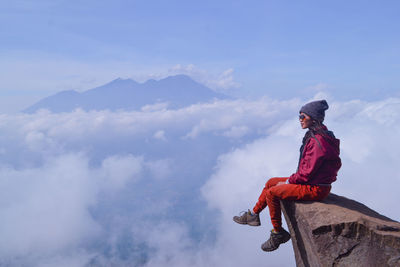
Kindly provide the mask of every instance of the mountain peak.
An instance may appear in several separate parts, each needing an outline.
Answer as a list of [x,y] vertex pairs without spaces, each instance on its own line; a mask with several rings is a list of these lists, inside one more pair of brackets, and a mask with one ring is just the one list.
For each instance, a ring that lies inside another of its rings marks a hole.
[[158,80],[152,79],[150,79],[143,83],[148,84],[162,83],[169,82],[191,82],[196,83],[192,78],[188,76],[183,74],[178,74],[180,75],[169,76]]
[[125,84],[133,83],[137,84],[137,82],[131,79],[125,79],[118,77],[120,78],[115,79],[108,83],[102,86],[110,85],[113,84],[113,85],[118,84],[116,85]]
[[183,74],[179,74],[177,75],[169,76],[163,79],[164,80],[187,80],[194,81],[190,76]]

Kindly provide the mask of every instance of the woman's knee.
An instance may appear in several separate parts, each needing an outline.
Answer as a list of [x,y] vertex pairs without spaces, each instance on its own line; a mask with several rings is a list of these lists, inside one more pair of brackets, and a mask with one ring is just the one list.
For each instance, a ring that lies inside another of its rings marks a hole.
[[276,177],[272,177],[274,178],[271,178],[266,182],[265,187],[268,188],[269,188],[276,185],[284,179],[286,178]]
[[269,179],[268,179],[265,185],[267,188],[268,188],[275,185],[275,178],[271,178]]

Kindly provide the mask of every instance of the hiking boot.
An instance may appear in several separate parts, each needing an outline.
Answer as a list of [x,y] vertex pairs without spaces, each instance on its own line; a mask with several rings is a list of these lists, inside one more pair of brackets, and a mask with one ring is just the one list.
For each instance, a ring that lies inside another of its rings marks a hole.
[[264,243],[262,244],[261,249],[267,252],[277,250],[280,245],[281,244],[286,242],[291,239],[290,233],[289,233],[285,230],[282,228],[281,232],[275,233],[274,230],[271,230],[271,234],[269,239]]
[[239,215],[241,216],[234,216],[233,219],[236,223],[243,224],[247,224],[251,226],[260,226],[261,224],[259,216],[259,214],[255,214],[253,215],[249,209],[247,212],[243,212]]

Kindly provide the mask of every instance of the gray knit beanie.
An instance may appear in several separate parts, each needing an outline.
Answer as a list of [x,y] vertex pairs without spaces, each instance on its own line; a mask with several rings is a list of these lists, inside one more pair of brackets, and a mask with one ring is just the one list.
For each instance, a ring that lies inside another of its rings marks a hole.
[[304,113],[316,120],[322,122],[324,121],[325,113],[325,109],[326,111],[329,107],[326,101],[327,100],[319,100],[317,101],[313,101],[302,106],[299,112],[300,113]]

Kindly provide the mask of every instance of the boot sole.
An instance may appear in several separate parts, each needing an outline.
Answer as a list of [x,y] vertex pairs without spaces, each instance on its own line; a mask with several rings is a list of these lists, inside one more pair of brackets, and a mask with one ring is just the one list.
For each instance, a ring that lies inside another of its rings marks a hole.
[[278,249],[280,245],[285,243],[289,241],[291,238],[289,235],[288,239],[282,242],[275,248],[269,248],[271,249],[265,248],[262,246],[265,244],[262,244],[261,249],[266,252],[270,252]]
[[233,218],[233,221],[239,224],[253,226],[260,226],[261,224],[262,223],[258,223],[250,222],[250,223],[238,221],[234,219],[236,218]]
[[272,248],[268,249],[269,248],[263,248],[263,246],[261,246],[261,248],[263,251],[270,252],[278,249],[280,245],[285,243],[289,241],[290,239],[287,240],[279,244],[276,248]]

